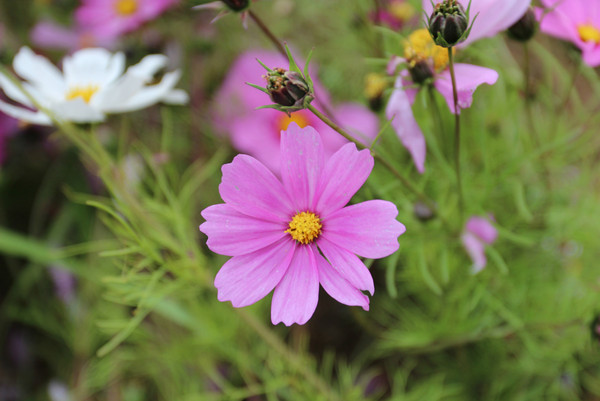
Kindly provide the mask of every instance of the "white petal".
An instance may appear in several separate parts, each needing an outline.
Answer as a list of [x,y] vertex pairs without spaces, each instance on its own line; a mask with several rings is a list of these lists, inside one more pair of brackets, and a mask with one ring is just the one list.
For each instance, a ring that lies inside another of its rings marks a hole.
[[76,98],[72,100],[54,104],[51,111],[57,119],[62,119],[78,123],[99,122],[105,120],[105,115],[100,111],[92,107],[81,98]]
[[161,100],[165,103],[175,105],[183,105],[189,103],[189,96],[184,90],[180,89],[174,89],[165,95]]
[[98,48],[91,48],[78,51],[71,56],[64,59],[63,64],[64,75],[68,87],[89,85],[93,84],[103,86],[115,81],[123,73],[125,62],[125,56],[121,53],[113,54],[106,49]]
[[134,74],[144,78],[144,83],[150,82],[158,71],[166,66],[168,62],[167,56],[155,54],[144,57],[139,63],[131,67],[127,70],[126,74]]
[[14,118],[31,123],[41,125],[52,125],[52,121],[48,116],[41,112],[37,111],[32,111],[19,107],[14,106],[1,101],[0,102],[0,110],[6,114]]
[[0,86],[8,97],[18,102],[28,106],[33,107],[29,99],[9,78],[2,73],[0,73]]
[[60,71],[44,57],[36,55],[32,50],[27,47],[22,47],[14,59],[13,64],[14,69],[17,74],[30,82],[48,97],[57,98],[62,97],[66,88],[64,79]]

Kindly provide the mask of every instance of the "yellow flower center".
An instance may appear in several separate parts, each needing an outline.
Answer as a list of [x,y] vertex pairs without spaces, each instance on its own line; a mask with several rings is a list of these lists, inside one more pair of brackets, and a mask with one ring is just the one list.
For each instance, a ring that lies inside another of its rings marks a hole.
[[320,218],[312,212],[305,211],[307,212],[301,212],[295,215],[289,224],[289,229],[284,232],[291,234],[293,239],[303,244],[308,244],[316,240],[321,233],[322,226]]
[[577,29],[580,37],[584,42],[593,42],[596,44],[600,44],[600,30],[590,24],[586,24],[582,25],[579,25]]
[[277,134],[279,135],[281,131],[285,131],[293,121],[301,128],[303,128],[309,125],[309,120],[307,115],[301,111],[293,112],[290,116],[284,113],[280,113],[277,122],[277,130],[278,128]]
[[115,8],[117,13],[120,15],[124,16],[128,16],[136,12],[138,8],[138,1],[136,0],[117,0],[115,4]]
[[375,73],[369,73],[365,79],[365,86],[364,93],[367,99],[373,99],[379,97],[387,87],[387,83],[383,75]]
[[81,98],[87,103],[89,103],[92,97],[100,88],[96,85],[90,85],[86,86],[75,86],[69,89],[69,90],[65,96],[66,100],[72,100],[77,98]]
[[432,39],[429,32],[425,29],[419,29],[410,34],[404,45],[404,56],[407,60],[411,68],[421,61],[433,60],[433,66],[436,72],[440,72],[447,66],[449,61],[447,49],[436,45]]
[[388,8],[390,14],[399,20],[406,21],[413,17],[415,13],[415,8],[409,3],[402,1],[396,1],[391,4]]

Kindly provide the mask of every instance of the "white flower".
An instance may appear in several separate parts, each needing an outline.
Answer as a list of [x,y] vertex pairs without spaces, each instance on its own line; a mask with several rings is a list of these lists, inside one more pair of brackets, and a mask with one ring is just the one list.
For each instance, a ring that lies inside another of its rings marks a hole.
[[[13,64],[14,71],[24,80],[23,87],[39,104],[57,119],[81,123],[97,122],[103,121],[108,113],[119,113],[141,109],[159,102],[175,104],[185,104],[189,98],[184,91],[174,88],[182,73],[178,70],[166,73],[159,83],[150,85],[156,72],[167,65],[168,58],[163,55],[148,55],[139,63],[125,70],[125,56],[121,52],[114,54],[102,48],[83,49],[64,59],[62,72],[45,58],[37,55],[27,47],[22,47],[14,59]],[[42,111],[34,111],[0,101],[0,111],[18,119],[36,124],[51,125],[53,120]],[[35,110],[35,107],[26,95],[7,77],[0,73],[0,86],[8,97],[21,104]]]

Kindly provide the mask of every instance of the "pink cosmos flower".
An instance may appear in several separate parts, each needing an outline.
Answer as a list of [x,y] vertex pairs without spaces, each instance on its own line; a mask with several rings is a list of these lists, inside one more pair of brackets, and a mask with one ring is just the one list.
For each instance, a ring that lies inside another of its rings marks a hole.
[[373,158],[368,150],[358,151],[353,143],[346,144],[327,160],[321,136],[311,127],[301,128],[293,123],[281,136],[281,181],[259,161],[248,155],[239,155],[222,168],[223,175],[219,191],[225,203],[208,207],[201,214],[206,220],[199,229],[208,236],[207,246],[214,252],[232,257],[217,274],[215,281],[219,301],[231,301],[234,307],[243,307],[254,303],[263,298],[273,290],[271,317],[273,324],[281,322],[288,326],[294,323],[303,324],[312,316],[317,304],[320,284],[328,294],[341,303],[369,309],[369,298],[360,291],[374,292],[374,284],[369,270],[356,255],[368,258],[382,258],[398,250],[398,236],[405,232],[405,227],[395,219],[399,211],[393,203],[381,200],[373,200],[344,207],[369,176],[374,164]]
[[462,243],[473,262],[473,273],[477,273],[483,269],[487,264],[487,260],[485,254],[485,245],[494,243],[498,235],[497,229],[492,225],[488,218],[479,216],[473,216],[466,222],[465,229],[461,237]]
[[407,0],[387,0],[383,2],[382,7],[378,12],[373,12],[370,16],[371,20],[389,27],[394,30],[399,30],[410,20],[416,15],[416,10]]
[[33,43],[38,46],[44,48],[65,50],[72,52],[83,48],[94,47],[100,47],[110,49],[114,49],[116,42],[114,38],[96,37],[87,26],[76,25],[72,27],[65,27],[57,24],[51,21],[40,21],[31,31],[30,36]]
[[[491,37],[507,29],[519,20],[524,15],[531,3],[531,0],[470,0],[470,16],[471,21],[477,14],[477,17],[468,38],[458,46],[463,47],[479,39],[487,37]],[[426,15],[430,16],[434,9],[430,0],[422,0],[423,9]],[[469,0],[461,0],[460,2],[466,10],[469,3]],[[442,1],[434,1],[436,4]]]
[[[292,113],[290,118],[284,113],[271,109],[254,110],[258,107],[272,103],[268,96],[260,91],[245,84],[245,82],[259,83],[266,72],[256,60],[258,58],[269,67],[282,66],[288,67],[288,60],[275,52],[265,51],[250,51],[239,56],[230,69],[221,87],[215,97],[215,106],[212,111],[213,120],[219,131],[228,135],[234,147],[241,152],[254,156],[274,172],[279,172],[280,146],[280,134],[292,121],[302,127],[310,125],[315,128],[322,136],[325,154],[329,156],[347,142],[344,138],[308,111],[304,110]],[[332,105],[328,93],[315,78],[316,72],[314,67],[311,71],[317,99],[311,103],[319,110],[331,110],[336,121],[353,134],[355,138],[366,144],[370,144],[377,134],[379,127],[378,117],[362,105],[354,103],[345,103],[336,107]]]
[[82,0],[82,4],[76,11],[75,15],[78,25],[88,27],[91,33],[97,38],[115,38],[137,29],[143,24],[156,18],[167,9],[177,3],[180,0]]
[[571,42],[577,46],[582,52],[582,56],[585,63],[592,67],[600,66],[600,1],[596,0],[541,0],[542,4],[549,9],[546,14],[540,9],[536,9],[536,15],[540,21],[540,30],[545,33]]
[[[403,70],[397,77],[393,91],[386,108],[386,117],[392,120],[391,125],[395,130],[400,140],[410,153],[418,171],[423,174],[426,155],[425,139],[412,113],[412,105],[422,84],[431,84],[444,98],[449,108],[452,113],[460,113],[460,109],[468,108],[472,105],[474,91],[482,84],[494,85],[498,78],[498,73],[494,70],[487,68],[468,64],[458,63],[454,64],[456,79],[459,110],[455,110],[454,106],[452,84],[448,63],[447,49],[435,45],[426,29],[420,29],[411,34],[405,44],[405,57],[393,57],[388,66],[388,71],[390,75],[394,74],[398,66],[405,63],[409,70]],[[425,71],[426,78],[421,82],[414,81]],[[412,70],[417,72],[408,72]]]

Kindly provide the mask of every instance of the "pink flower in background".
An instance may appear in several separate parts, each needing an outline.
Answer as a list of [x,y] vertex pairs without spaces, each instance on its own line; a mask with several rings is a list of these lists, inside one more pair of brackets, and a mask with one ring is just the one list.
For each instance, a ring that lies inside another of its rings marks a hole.
[[94,47],[100,47],[110,49],[114,49],[116,42],[114,38],[100,37],[95,37],[88,27],[78,25],[71,27],[65,27],[50,21],[40,21],[32,30],[30,34],[31,40],[35,45],[44,48],[65,50],[72,52],[83,48]]
[[[262,77],[266,72],[256,60],[258,58],[269,67],[282,66],[287,67],[288,60],[275,52],[263,51],[250,51],[239,56],[233,64],[216,96],[212,114],[218,130],[227,135],[236,149],[253,156],[275,172],[279,172],[280,146],[280,134],[293,121],[302,127],[310,125],[321,134],[324,145],[325,154],[329,156],[347,142],[344,138],[305,109],[291,114],[291,118],[281,112],[271,109],[254,110],[258,107],[272,103],[268,96],[260,91],[245,84],[247,82],[262,84]],[[366,144],[370,144],[377,134],[379,127],[377,116],[362,105],[354,103],[345,103],[336,107],[332,105],[327,92],[315,78],[316,72],[311,70],[317,98],[312,104],[319,110],[331,110],[336,121],[351,132],[357,139]]]
[[496,241],[498,235],[497,230],[492,224],[488,218],[479,216],[473,216],[466,222],[465,229],[461,237],[462,243],[473,262],[473,273],[477,273],[485,267],[487,262],[485,254],[485,244],[490,245]]
[[374,22],[390,27],[391,29],[398,30],[400,29],[417,14],[415,7],[413,7],[411,3],[405,0],[387,0],[382,3],[382,7],[378,12],[374,12],[370,15],[370,19]]
[[8,141],[11,136],[17,132],[18,128],[18,120],[17,120],[2,113],[0,113],[0,166],[4,164],[7,154],[7,149]]
[[[477,16],[467,40],[458,46],[463,47],[479,39],[487,37],[491,37],[507,29],[519,20],[524,15],[531,3],[531,0],[470,0],[470,17],[471,21]],[[431,0],[422,0],[423,9],[426,15],[431,15],[433,8]],[[459,1],[466,11],[469,0],[461,0]],[[434,1],[435,5],[441,1]]]
[[498,73],[494,70],[487,68],[468,64],[454,63],[456,78],[459,111],[454,110],[452,83],[448,63],[447,49],[435,45],[426,29],[420,29],[410,34],[404,45],[404,58],[394,56],[388,65],[388,74],[393,75],[400,64],[406,64],[409,70],[403,70],[397,77],[393,91],[386,108],[386,117],[392,120],[391,124],[403,144],[410,152],[418,172],[423,173],[426,154],[425,139],[412,113],[412,105],[415,101],[416,95],[423,85],[432,85],[444,98],[449,108],[452,113],[460,113],[460,109],[471,107],[475,90],[482,84],[494,85],[498,78]]
[[77,23],[80,26],[89,28],[90,32],[97,38],[115,38],[137,29],[143,24],[156,18],[167,9],[177,3],[180,0],[82,0],[82,4],[76,11],[75,15]]
[[545,14],[541,9],[536,9],[536,14],[540,23],[540,30],[545,33],[571,42],[577,46],[582,52],[582,57],[585,63],[592,67],[600,66],[600,1],[596,0],[542,0],[541,3],[550,10]]
[[271,317],[273,324],[281,322],[288,326],[294,323],[303,324],[312,316],[318,302],[319,284],[335,299],[343,304],[359,306],[368,311],[369,298],[360,291],[374,292],[374,284],[369,270],[356,255],[368,258],[382,258],[398,250],[398,236],[405,232],[405,227],[395,219],[399,211],[393,203],[381,200],[373,200],[344,207],[369,176],[374,164],[373,158],[367,150],[357,151],[355,144],[346,144],[327,160],[321,136],[311,127],[301,129],[294,122],[281,136],[281,182],[270,170],[257,160],[247,155],[237,155],[232,163],[222,166],[223,178],[218,190],[225,203],[208,207],[201,214],[206,220],[199,229],[208,236],[207,246],[214,252],[232,257],[217,274],[215,281],[219,301],[231,301],[234,307],[243,307],[254,303],[263,298],[273,290]]

